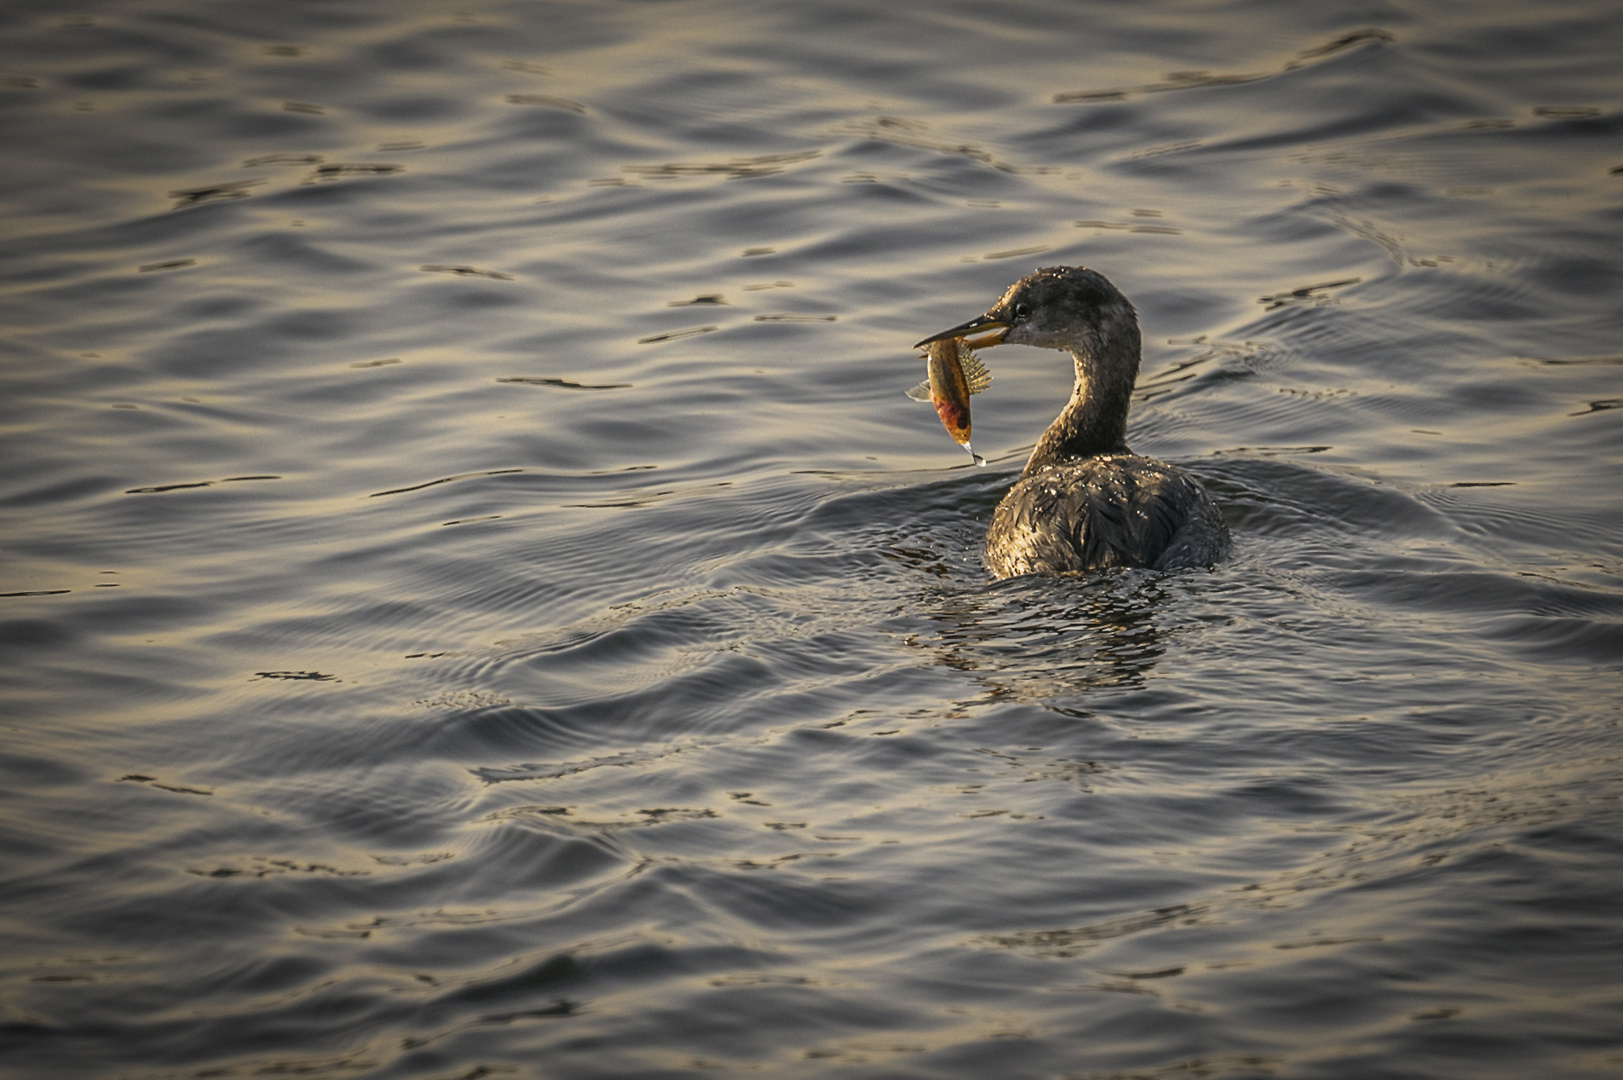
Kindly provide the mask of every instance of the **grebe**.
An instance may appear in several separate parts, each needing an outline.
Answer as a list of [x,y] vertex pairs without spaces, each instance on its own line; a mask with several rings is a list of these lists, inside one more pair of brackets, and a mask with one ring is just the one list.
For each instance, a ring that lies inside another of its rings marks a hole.
[[1069,401],[1038,441],[1019,478],[997,507],[987,533],[985,557],[989,569],[998,579],[1038,573],[1061,573],[1112,567],[1146,567],[1160,570],[1213,565],[1227,555],[1230,531],[1214,501],[1190,475],[1172,466],[1131,453],[1125,442],[1126,419],[1141,355],[1141,337],[1135,310],[1125,296],[1101,274],[1083,267],[1052,267],[1039,270],[1015,283],[984,315],[920,341],[919,346],[950,338],[964,338],[973,349],[1011,343],[1069,351],[1075,363],[1075,385]]

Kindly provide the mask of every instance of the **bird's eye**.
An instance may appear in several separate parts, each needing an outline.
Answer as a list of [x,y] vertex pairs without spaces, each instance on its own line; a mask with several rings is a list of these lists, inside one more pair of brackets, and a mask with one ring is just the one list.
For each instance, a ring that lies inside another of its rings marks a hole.
[[1015,304],[1013,309],[1013,313],[1018,320],[1023,320],[1030,316],[1031,310],[1030,306],[1024,302]]

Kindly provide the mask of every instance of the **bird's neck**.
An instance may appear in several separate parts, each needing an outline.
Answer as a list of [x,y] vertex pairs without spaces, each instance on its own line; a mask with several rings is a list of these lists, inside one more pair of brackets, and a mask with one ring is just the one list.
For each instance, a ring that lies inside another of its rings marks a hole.
[[1071,459],[1128,452],[1125,437],[1127,416],[1140,358],[1141,340],[1136,324],[1124,327],[1089,351],[1071,350],[1075,366],[1075,382],[1072,395],[1065,407],[1040,438],[1022,474],[1029,475],[1048,465]]

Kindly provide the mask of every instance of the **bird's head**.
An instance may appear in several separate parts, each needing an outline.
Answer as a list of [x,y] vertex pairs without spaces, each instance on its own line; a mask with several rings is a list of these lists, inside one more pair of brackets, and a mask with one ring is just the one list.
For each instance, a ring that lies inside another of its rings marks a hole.
[[918,345],[949,338],[964,338],[972,349],[1007,343],[1075,351],[1085,355],[1095,355],[1107,348],[1116,335],[1131,332],[1136,336],[1136,315],[1130,302],[1106,277],[1086,267],[1051,267],[1038,270],[1014,283],[985,314],[924,339]]

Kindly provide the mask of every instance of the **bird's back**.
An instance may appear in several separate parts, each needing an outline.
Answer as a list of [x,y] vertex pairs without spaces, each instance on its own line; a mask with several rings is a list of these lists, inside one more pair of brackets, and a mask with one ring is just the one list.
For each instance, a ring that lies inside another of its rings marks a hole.
[[1001,578],[1034,573],[1057,573],[1115,567],[1177,568],[1212,565],[1224,557],[1229,547],[1229,531],[1215,503],[1191,476],[1165,463],[1127,453],[1086,457],[1048,464],[1027,472],[998,505],[987,533],[986,561],[993,574]]

